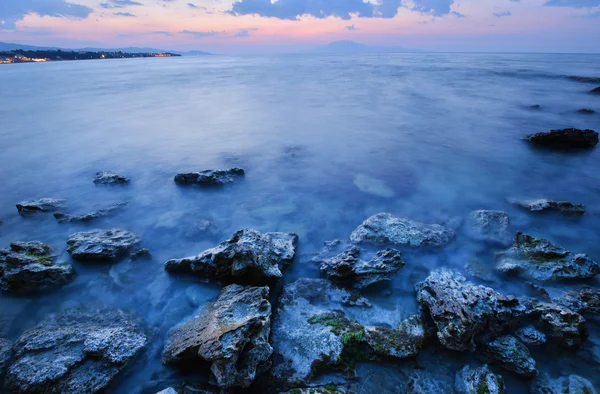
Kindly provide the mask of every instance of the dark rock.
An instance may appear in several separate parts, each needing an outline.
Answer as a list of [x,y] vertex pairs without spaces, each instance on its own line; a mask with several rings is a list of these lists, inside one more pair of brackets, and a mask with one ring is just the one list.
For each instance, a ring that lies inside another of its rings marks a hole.
[[596,87],[598,88],[595,88],[588,92],[591,94],[600,94],[600,87]]
[[540,286],[530,281],[526,281],[525,284],[529,290],[530,292],[534,294],[536,298],[539,298],[544,301],[550,302],[551,298],[547,290]]
[[427,279],[416,286],[418,302],[431,316],[438,329],[437,337],[444,346],[450,349],[462,351],[475,349],[475,341],[479,335],[485,332],[491,334],[500,333],[517,323],[525,309],[515,297],[503,295],[490,288],[476,285],[468,281],[457,272],[443,269],[432,272]]
[[551,342],[565,348],[579,348],[587,339],[588,335],[588,331],[585,324],[586,320],[579,314],[562,306],[554,304],[539,302],[530,300],[526,302],[527,304],[527,314],[536,321],[536,326],[550,338]]
[[399,326],[394,329],[383,327],[366,326],[364,330],[366,342],[376,355],[400,359],[412,358],[417,356],[425,341],[426,334],[423,323],[419,316],[413,316],[401,322]]
[[129,180],[127,177],[114,173],[107,171],[102,171],[97,173],[95,178],[94,183],[99,184],[111,184],[109,185],[125,184],[129,182]]
[[0,338],[0,376],[3,376],[5,368],[10,360],[12,356],[12,343],[4,338]]
[[402,218],[395,217],[388,213],[379,213],[367,219],[353,231],[350,237],[351,241],[355,243],[390,244],[405,246],[418,247],[425,246],[440,247],[449,243],[455,238],[455,232],[440,225],[434,224],[429,225]]
[[222,185],[233,182],[238,178],[245,175],[245,171],[240,168],[232,168],[227,170],[207,170],[199,172],[185,173],[177,174],[174,179],[177,184],[184,185],[196,184],[202,186],[213,186]]
[[143,248],[143,249],[138,250],[132,254],[130,258],[134,261],[139,260],[151,260],[152,256],[151,252],[147,248]]
[[485,364],[484,366],[478,367],[467,365],[456,374],[455,383],[455,389],[458,394],[506,394],[506,388],[502,376],[494,373],[490,370],[489,366]]
[[600,273],[600,266],[584,254],[574,254],[559,246],[554,245],[545,239],[535,238],[517,231],[513,247],[504,252],[497,254],[498,262],[497,269],[501,272],[512,275],[516,275],[542,281],[555,281],[581,279],[588,279]]
[[532,326],[525,326],[527,327],[522,327],[516,330],[514,334],[520,341],[526,345],[533,346],[539,346],[545,344],[547,340],[545,335],[534,327]]
[[537,104],[533,105],[528,106],[529,109],[534,110],[541,110],[541,105]]
[[509,216],[505,212],[489,210],[477,210],[472,212],[469,216],[467,229],[470,236],[478,240],[503,244],[510,243],[511,236],[508,230],[510,223]]
[[577,113],[587,115],[591,115],[596,114],[596,111],[595,111],[591,109],[580,109],[576,111]]
[[45,212],[54,211],[65,206],[66,200],[47,198],[41,198],[43,199],[23,201],[15,205],[20,215],[26,215],[37,212]]
[[548,132],[544,132],[528,135],[523,139],[535,145],[558,149],[591,148],[598,144],[599,140],[598,133],[590,129],[583,130],[572,128],[557,130],[552,130]]
[[583,315],[588,315],[592,318],[600,318],[600,289],[587,287],[582,289],[568,292],[562,295],[559,299],[555,299],[553,302],[570,310]]
[[511,200],[512,203],[535,213],[553,211],[569,214],[584,214],[586,211],[584,204],[575,204],[565,201],[554,201],[546,199],[537,199],[533,200]]
[[221,242],[217,247],[207,250],[196,256],[180,259],[174,259],[166,262],[165,269],[170,272],[183,273],[191,273],[199,277],[228,281],[244,284],[269,284],[281,278],[282,274],[281,269],[292,262],[296,252],[298,236],[292,233],[261,233],[257,230],[243,229],[236,232],[231,239]]
[[464,268],[468,275],[475,278],[479,279],[483,281],[492,283],[496,281],[496,279],[490,269],[489,264],[486,264],[481,260],[477,258],[470,258],[465,265]]
[[12,243],[10,249],[0,249],[0,289],[6,292],[23,294],[42,291],[64,285],[70,281],[74,274],[73,266],[65,262],[56,262],[54,258],[50,253],[50,247],[40,242],[18,242]]
[[345,389],[332,384],[331,385],[303,388],[296,388],[286,392],[280,393],[281,394],[344,394],[348,392]]
[[139,242],[136,236],[130,232],[118,229],[111,230],[96,230],[88,232],[82,232],[76,233],[70,236],[67,241],[68,247],[67,251],[71,254],[74,259],[96,261],[114,261],[127,255]]
[[534,377],[538,375],[535,361],[532,357],[527,347],[511,335],[504,335],[493,340],[482,344],[482,348],[484,356],[502,367],[519,375],[525,377]]
[[230,285],[223,289],[217,301],[205,308],[202,313],[183,325],[172,330],[168,344],[163,354],[164,362],[170,364],[185,364],[201,359],[211,363],[211,378],[214,384],[222,388],[240,387],[245,388],[249,387],[255,379],[270,368],[272,349],[269,342],[271,319],[271,306],[268,300],[269,294],[269,287],[245,287],[238,285]]
[[600,83],[600,77],[590,77],[572,76],[571,76],[566,77],[570,80],[578,82],[589,83]]
[[85,214],[73,215],[61,212],[55,212],[53,215],[59,223],[87,222],[103,217],[110,215],[127,205],[127,203],[123,202],[101,209]]
[[101,310],[87,309],[74,309],[49,317],[37,326],[25,332],[14,345],[14,359],[10,365],[6,378],[6,387],[17,393],[45,394],[56,393],[93,393],[102,392],[111,382],[142,349],[147,344],[147,337],[140,325],[120,310],[105,309]]
[[591,382],[584,378],[577,375],[571,375],[555,379],[551,379],[546,373],[533,381],[530,390],[530,394],[596,394],[596,391]]

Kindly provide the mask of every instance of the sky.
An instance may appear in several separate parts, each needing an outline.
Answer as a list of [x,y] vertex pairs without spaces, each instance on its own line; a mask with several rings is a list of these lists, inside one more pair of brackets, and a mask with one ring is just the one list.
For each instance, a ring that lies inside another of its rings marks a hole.
[[98,47],[109,48],[134,46],[176,50],[199,50],[220,53],[286,53],[301,52],[339,40],[350,40],[373,46],[398,46],[429,51],[538,52],[600,52],[600,0],[0,0],[0,41],[33,45],[56,46],[71,48]]

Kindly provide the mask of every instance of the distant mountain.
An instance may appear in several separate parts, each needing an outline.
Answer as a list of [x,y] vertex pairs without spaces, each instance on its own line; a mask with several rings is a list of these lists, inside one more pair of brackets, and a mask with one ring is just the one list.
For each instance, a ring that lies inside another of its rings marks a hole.
[[341,41],[336,41],[324,46],[316,48],[313,52],[318,53],[333,53],[337,54],[356,53],[390,53],[413,52],[420,52],[420,50],[400,47],[376,46],[370,46],[350,40],[343,40]]
[[184,56],[198,56],[211,55],[210,53],[199,51],[175,51],[152,48],[138,47],[114,48],[79,48],[75,49],[71,48],[46,47],[26,45],[11,43],[0,42],[0,51],[9,51],[21,49],[24,50],[53,50],[74,51],[97,52],[114,52],[137,53],[165,53],[167,52],[177,54]]

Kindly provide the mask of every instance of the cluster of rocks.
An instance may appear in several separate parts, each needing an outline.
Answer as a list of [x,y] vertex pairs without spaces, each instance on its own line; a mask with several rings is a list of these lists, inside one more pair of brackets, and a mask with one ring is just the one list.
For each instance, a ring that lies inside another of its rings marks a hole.
[[567,129],[553,130],[546,132],[541,132],[525,136],[524,140],[538,146],[556,149],[570,149],[593,148],[598,144],[599,140],[598,133],[589,129],[584,130],[572,128]]

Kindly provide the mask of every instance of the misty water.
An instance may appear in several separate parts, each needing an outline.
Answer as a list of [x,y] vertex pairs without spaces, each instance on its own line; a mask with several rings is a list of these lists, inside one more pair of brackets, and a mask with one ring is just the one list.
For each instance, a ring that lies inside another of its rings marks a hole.
[[[283,275],[285,284],[301,277],[320,277],[319,269],[309,260],[328,240],[347,239],[354,228],[373,213],[388,212],[422,222],[443,224],[457,229],[456,241],[444,249],[424,252],[403,250],[406,264],[387,287],[365,292],[370,301],[388,312],[372,318],[374,324],[400,320],[417,312],[414,286],[437,267],[452,267],[464,273],[465,262],[476,256],[488,264],[494,280],[486,283],[468,276],[473,281],[516,296],[529,295],[523,279],[494,274],[493,254],[503,249],[469,239],[460,223],[475,209],[498,209],[510,214],[512,231],[524,231],[600,261],[600,150],[567,153],[534,150],[520,139],[525,134],[569,127],[600,129],[600,115],[577,114],[582,107],[600,111],[600,97],[585,93],[596,86],[567,79],[570,75],[600,77],[600,55],[451,54],[387,54],[383,55],[328,56],[312,55],[231,58],[215,57],[64,62],[2,66],[0,76],[0,247],[8,247],[11,242],[37,240],[47,243],[76,269],[76,279],[60,289],[34,296],[0,295],[0,335],[14,340],[49,314],[80,305],[113,305],[143,318],[151,334],[149,346],[110,388],[114,393],[153,393],[170,385],[201,378],[162,365],[160,359],[168,331],[218,295],[221,284],[166,273],[165,260],[197,254],[227,238],[240,228],[298,233],[300,253]],[[135,232],[153,255],[152,261],[123,260],[114,264],[89,264],[73,261],[66,251],[66,238],[75,231],[120,228]],[[556,354],[533,351],[539,370],[554,377],[576,373],[600,387],[600,326],[589,320],[590,338],[581,350]],[[14,205],[20,201],[45,197],[67,199],[69,213],[84,213],[126,200],[127,207],[114,215],[86,224],[58,224],[51,213],[20,217]],[[181,188],[173,182],[175,173],[242,166],[246,171],[245,179],[219,189]],[[589,212],[581,217],[531,214],[510,204],[508,198],[553,198],[586,204]],[[362,392],[394,392],[394,382],[406,364],[365,364],[356,368]],[[418,358],[419,366],[452,384],[457,369],[476,359],[474,355],[425,350]],[[107,169],[131,177],[129,186],[94,185],[94,173]],[[528,383],[503,370],[495,369],[505,377],[509,393],[527,393]],[[598,286],[598,279],[583,283],[543,284],[553,296],[586,285]]]

